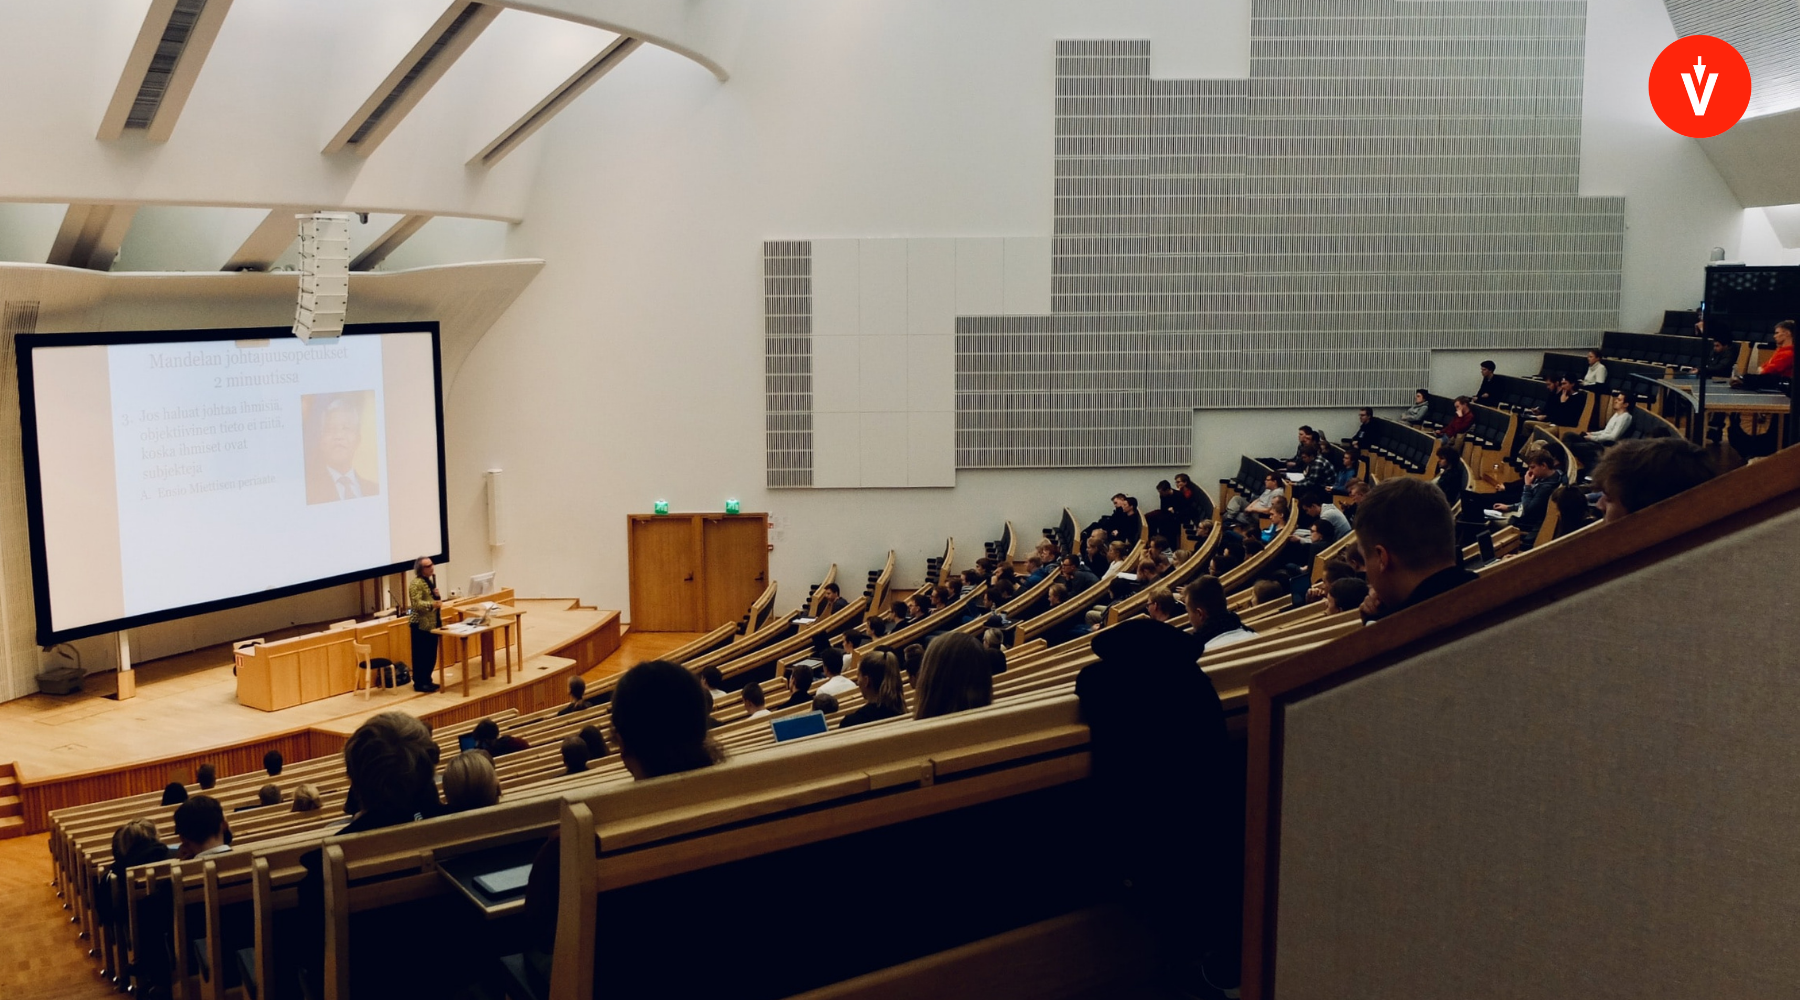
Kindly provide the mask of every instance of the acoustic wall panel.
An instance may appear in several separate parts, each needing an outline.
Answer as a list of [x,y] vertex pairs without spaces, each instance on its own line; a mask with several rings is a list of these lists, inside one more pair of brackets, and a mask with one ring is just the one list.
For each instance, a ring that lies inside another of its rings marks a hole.
[[[1623,200],[1580,197],[1578,185],[1586,7],[1582,0],[1252,0],[1251,74],[1247,80],[1151,80],[1148,41],[1067,41],[1056,44],[1054,231],[1050,239],[956,239],[954,260],[956,468],[1162,466],[1188,464],[1193,408],[1395,406],[1426,378],[1433,348],[1537,349],[1590,340],[1618,322]],[[914,290],[908,275],[908,303],[937,294]],[[886,312],[864,304],[859,323]]]
[[804,241],[772,241],[764,244],[765,300],[765,420],[767,484],[771,487],[802,487],[812,485],[813,457],[812,453],[811,344],[811,245]]
[[1746,60],[1754,83],[1747,116],[1756,117],[1800,107],[1800,0],[1665,0],[1665,5],[1678,36],[1701,34],[1716,36],[1732,44]]

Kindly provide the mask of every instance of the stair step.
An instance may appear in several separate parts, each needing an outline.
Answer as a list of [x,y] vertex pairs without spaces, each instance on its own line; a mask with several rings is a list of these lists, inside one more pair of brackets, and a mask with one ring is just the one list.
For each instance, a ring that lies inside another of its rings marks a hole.
[[18,789],[18,778],[11,776],[0,776],[0,795],[15,794]]
[[25,831],[25,825],[23,816],[0,817],[0,839],[8,839],[23,835]]
[[0,796],[0,816],[18,816],[22,814],[22,802],[20,797],[15,795]]

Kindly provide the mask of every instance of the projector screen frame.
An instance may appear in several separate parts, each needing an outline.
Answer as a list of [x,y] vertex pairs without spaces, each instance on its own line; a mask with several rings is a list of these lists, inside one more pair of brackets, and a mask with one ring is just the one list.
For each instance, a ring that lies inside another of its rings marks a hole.
[[[17,334],[14,339],[20,413],[22,473],[25,488],[37,645],[46,648],[69,641],[260,603],[374,578],[412,568],[411,559],[252,593],[60,629],[52,629],[49,582],[32,352],[37,348],[226,341],[280,341],[294,339],[290,327],[257,327]],[[439,321],[345,324],[342,333],[344,337],[398,333],[429,333],[431,339],[433,394],[435,406],[439,532],[438,552],[418,554],[439,563],[449,561],[447,481],[444,441],[444,409],[441,338]]]

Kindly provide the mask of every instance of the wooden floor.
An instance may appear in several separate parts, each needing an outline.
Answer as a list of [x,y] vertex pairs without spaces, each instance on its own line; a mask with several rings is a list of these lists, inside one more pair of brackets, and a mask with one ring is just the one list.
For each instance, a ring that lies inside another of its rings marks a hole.
[[[97,975],[98,963],[87,956],[87,943],[80,941],[52,887],[46,833],[0,841],[0,929],[0,998],[7,1000],[81,1000],[119,996]],[[583,677],[590,681],[622,672],[639,662],[654,659],[696,637],[697,633],[625,633],[618,650]],[[6,721],[0,723],[5,729],[4,743],[9,744],[17,738]],[[170,672],[173,680],[193,671],[178,666]],[[526,632],[528,653],[532,647],[530,626]],[[260,716],[268,713],[241,709]]]
[[47,834],[41,834],[0,841],[0,926],[6,929],[0,936],[0,996],[10,1000],[82,1000],[119,996],[98,974],[98,961],[87,957],[87,943],[80,940],[50,882],[51,870]]
[[[395,707],[425,713],[461,700],[460,671],[452,669],[439,692],[422,695],[409,687],[377,692],[366,699],[360,694],[341,695],[270,713],[238,704],[229,647],[216,646],[138,666],[137,697],[123,702],[114,699],[116,674],[90,676],[83,693],[67,696],[33,695],[0,705],[0,761],[17,761],[20,775],[32,781],[267,737],[305,727],[348,733],[369,716]],[[512,672],[515,687],[574,661],[548,654],[615,613],[579,607],[572,600],[522,600],[515,602],[527,612],[523,620],[524,664]],[[497,678],[470,680],[471,698],[507,687],[503,659]]]

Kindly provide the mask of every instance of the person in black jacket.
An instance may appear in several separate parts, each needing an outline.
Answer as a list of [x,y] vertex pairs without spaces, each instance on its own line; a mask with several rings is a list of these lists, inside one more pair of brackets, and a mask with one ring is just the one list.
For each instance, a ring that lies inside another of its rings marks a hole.
[[1564,477],[1558,469],[1554,454],[1549,448],[1543,448],[1529,454],[1520,501],[1515,505],[1501,503],[1492,505],[1494,510],[1513,514],[1512,522],[1523,534],[1526,548],[1532,543],[1548,512],[1550,498],[1556,489],[1564,484]]
[[1436,450],[1438,461],[1438,475],[1433,481],[1449,504],[1453,505],[1461,500],[1469,485],[1466,465],[1463,461],[1460,449],[1454,444],[1448,441],[1441,441]]
[[1483,406],[1494,407],[1498,406],[1498,390],[1494,388],[1494,378],[1497,369],[1495,363],[1489,359],[1480,363],[1481,380],[1474,398],[1475,403]]
[[790,698],[779,707],[784,709],[800,705],[810,705],[812,698],[810,691],[813,679],[813,672],[811,666],[803,662],[791,666],[788,682]]
[[840,719],[839,729],[900,716],[906,713],[900,659],[890,650],[884,647],[877,647],[863,655],[858,664],[858,683],[865,703]]
[[1121,493],[1113,495],[1114,510],[1083,529],[1083,536],[1090,536],[1096,531],[1103,531],[1108,541],[1123,540],[1135,543],[1138,535],[1139,523],[1136,499]]
[[1091,737],[1094,813],[1106,817],[1097,832],[1110,841],[1095,845],[1103,857],[1115,859],[1126,903],[1143,914],[1156,938],[1164,978],[1190,995],[1223,995],[1215,990],[1236,987],[1242,879],[1242,761],[1231,761],[1222,704],[1212,683],[1196,666],[1201,643],[1168,624],[1137,617],[1096,635],[1092,647],[1099,660],[1080,671],[1075,688]]

